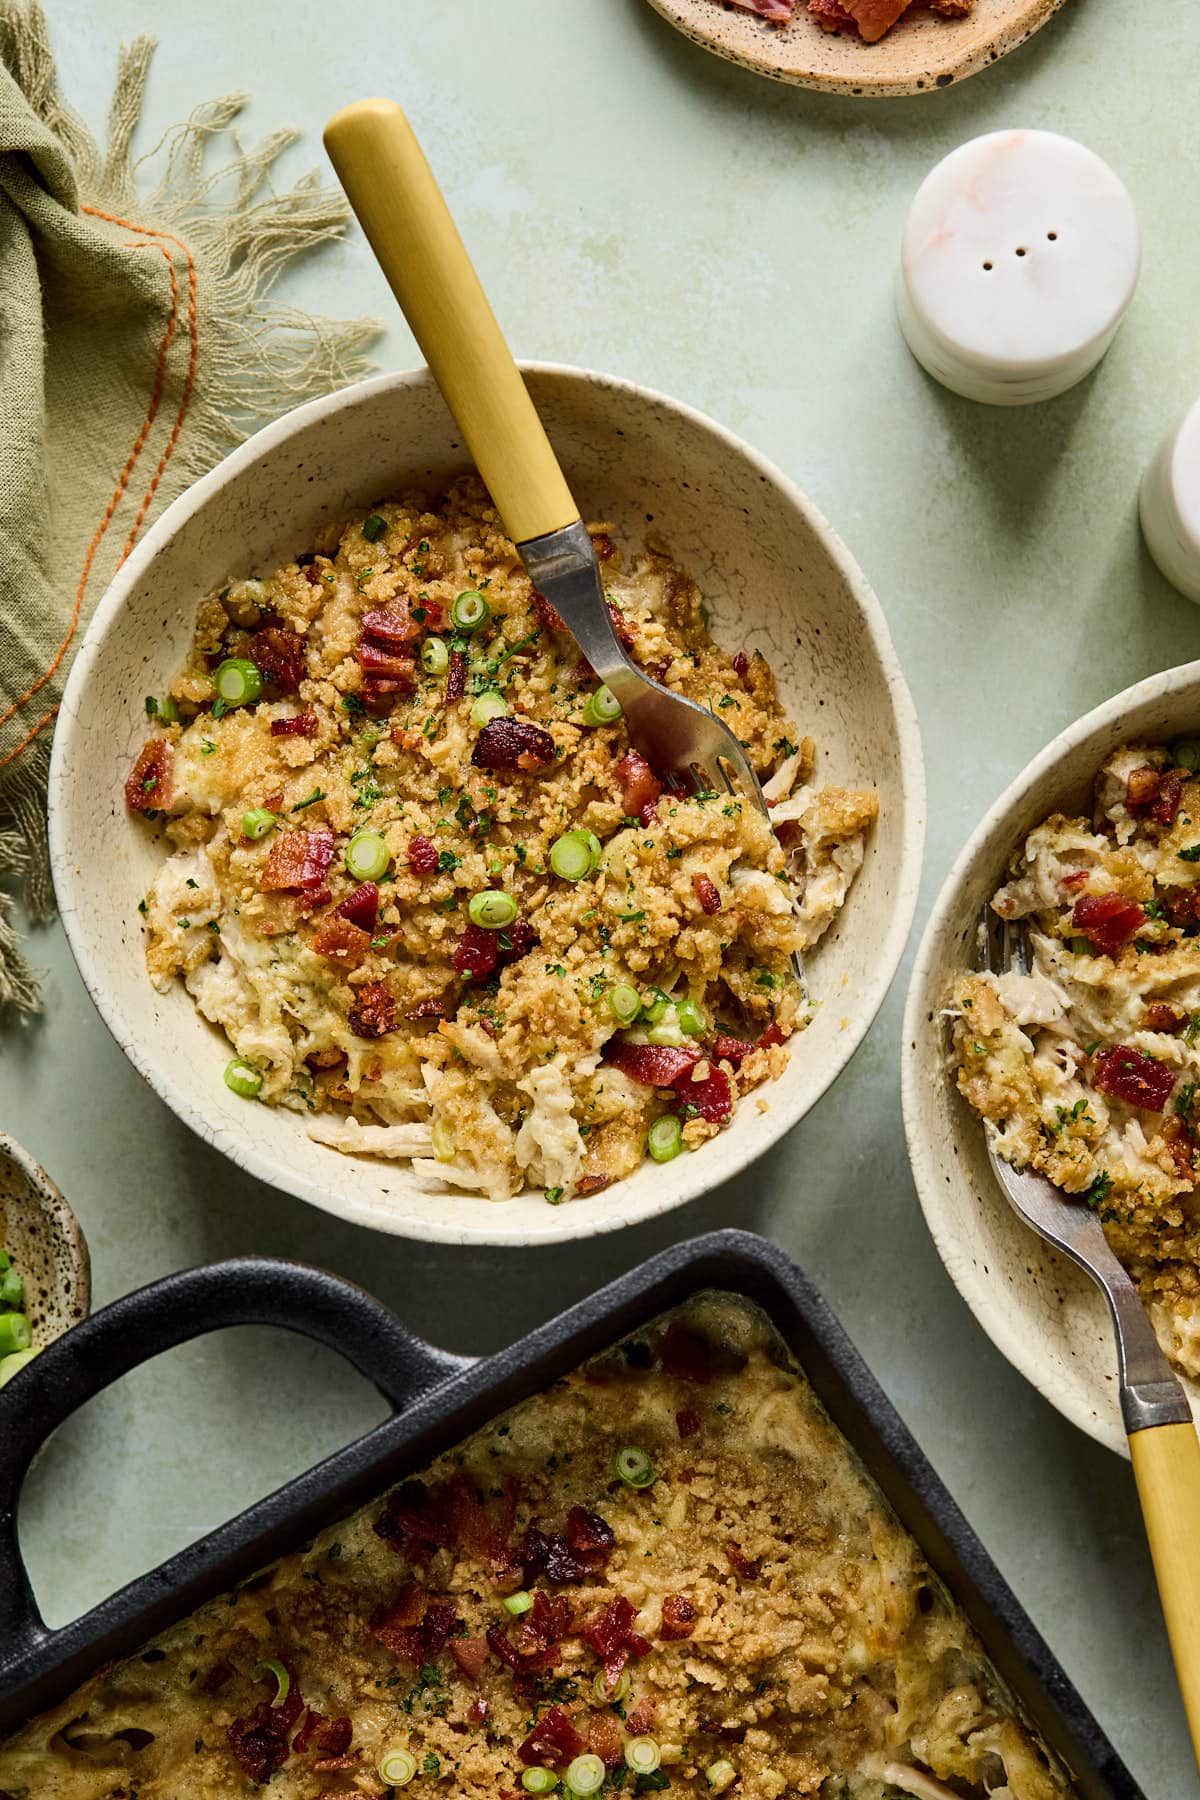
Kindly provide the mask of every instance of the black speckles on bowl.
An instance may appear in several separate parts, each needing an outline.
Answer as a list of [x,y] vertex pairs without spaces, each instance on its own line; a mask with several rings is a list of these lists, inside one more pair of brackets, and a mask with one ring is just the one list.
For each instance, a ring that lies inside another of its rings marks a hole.
[[43,1169],[12,1137],[0,1131],[0,1246],[8,1253],[25,1282],[24,1308],[30,1316],[35,1347],[42,1347],[88,1316],[91,1303],[90,1257],[83,1232],[69,1204]]

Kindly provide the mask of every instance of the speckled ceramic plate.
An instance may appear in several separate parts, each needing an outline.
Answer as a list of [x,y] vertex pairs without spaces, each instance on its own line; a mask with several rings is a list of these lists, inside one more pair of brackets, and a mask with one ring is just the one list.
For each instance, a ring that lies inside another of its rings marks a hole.
[[949,19],[930,12],[919,3],[876,44],[865,44],[856,33],[826,32],[807,12],[804,0],[797,0],[796,16],[784,26],[771,24],[727,0],[649,0],[658,12],[693,42],[755,72],[783,82],[856,96],[878,97],[911,95],[943,88],[978,72],[1029,39],[1064,0],[978,0],[966,19]]
[[[974,964],[975,936],[981,908],[999,886],[1010,857],[1031,829],[1054,812],[1087,813],[1095,771],[1112,749],[1125,740],[1163,741],[1195,732],[1200,715],[1200,661],[1146,679],[1085,715],[1048,745],[999,798],[959,855],[936,902],[917,955],[905,1013],[902,1058],[902,1095],[910,1158],[925,1217],[948,1272],[984,1330],[1010,1362],[1061,1412],[1097,1440],[1125,1456],[1129,1454],[1119,1409],[1115,1346],[1105,1300],[1089,1278],[1020,1222],[1011,1209],[989,1165],[981,1121],[956,1091],[941,1013],[956,977]],[[1200,1385],[1184,1380],[1194,1412],[1200,1421]]]
[[229,1051],[180,986],[160,996],[146,977],[137,906],[163,859],[163,845],[125,816],[121,787],[147,730],[141,696],[163,690],[190,646],[198,597],[238,571],[267,570],[305,550],[318,526],[353,515],[380,495],[416,485],[435,489],[467,463],[456,429],[428,371],[382,377],[300,408],[258,434],[172,505],[124,566],[98,608],[72,670],[55,736],[50,784],[50,833],[56,890],[70,943],[93,1000],[135,1066],[188,1124],[249,1172],[332,1212],[378,1229],[436,1241],[531,1244],[591,1235],[656,1215],[736,1174],[799,1120],[828,1088],[866,1032],[896,969],[911,924],[924,840],[923,774],[916,720],[879,605],[846,550],[807,498],[743,442],[687,407],[625,382],[583,371],[535,364],[525,371],[536,404],[586,516],[611,518],[623,542],[637,548],[651,525],[703,586],[718,641],[766,654],[790,712],[817,741],[821,780],[878,787],[881,815],[845,909],[809,961],[818,1017],[795,1046],[785,1075],[740,1107],[731,1126],[697,1153],[643,1168],[598,1194],[552,1207],[536,1192],[505,1201],[424,1191],[405,1165],[343,1155],[310,1140],[298,1115],[240,1101],[220,1079]]
[[25,1282],[24,1309],[30,1317],[35,1347],[43,1346],[86,1317],[90,1309],[90,1261],[86,1241],[73,1211],[58,1188],[35,1160],[12,1137],[0,1132],[0,1247],[6,1250]]

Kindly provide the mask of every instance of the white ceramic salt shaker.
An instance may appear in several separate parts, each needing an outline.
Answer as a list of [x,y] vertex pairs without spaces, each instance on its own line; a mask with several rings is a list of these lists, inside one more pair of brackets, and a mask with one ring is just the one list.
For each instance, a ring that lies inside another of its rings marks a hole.
[[1141,525],[1148,549],[1164,578],[1189,599],[1200,602],[1200,401],[1195,402],[1168,435],[1144,475],[1140,499]]
[[930,172],[912,202],[904,230],[897,302],[902,331],[913,354],[937,381],[967,398],[998,405],[1026,404],[1059,395],[1083,378],[1103,357],[1134,294],[1140,266],[1140,236],[1133,203],[1120,179],[1099,156],[1068,137],[1040,130],[1005,130],[987,134],[958,147]]

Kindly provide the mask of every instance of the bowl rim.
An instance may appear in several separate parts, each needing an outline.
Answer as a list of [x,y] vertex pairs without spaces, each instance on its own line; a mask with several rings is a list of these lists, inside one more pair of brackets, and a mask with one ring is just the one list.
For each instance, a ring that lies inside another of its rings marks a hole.
[[[909,1161],[924,1219],[947,1273],[977,1322],[1006,1360],[1056,1409],[1094,1440],[1128,1458],[1129,1451],[1114,1392],[1109,1406],[1093,1406],[1083,1393],[1059,1388],[1047,1377],[1037,1335],[1020,1329],[1017,1314],[1006,1308],[1001,1277],[980,1274],[971,1258],[960,1257],[957,1234],[946,1224],[941,1205],[944,1183],[938,1176],[934,1154],[921,1122],[921,1093],[927,1056],[921,1047],[935,984],[945,975],[937,966],[936,950],[947,920],[989,839],[1003,833],[1015,842],[1017,831],[1013,818],[1035,785],[1070,753],[1094,737],[1111,736],[1126,715],[1139,706],[1194,685],[1200,691],[1200,659],[1147,676],[1095,706],[1055,735],[1003,789],[958,852],[934,902],[916,951],[904,1008],[901,1048],[901,1106]],[[1047,1244],[1047,1252],[1056,1258],[1064,1255]],[[1096,1289],[1097,1307],[1104,1302]]]
[[[167,1068],[152,1064],[124,1019],[121,1003],[80,931],[75,898],[76,873],[60,797],[77,711],[73,700],[89,680],[115,618],[160,551],[201,507],[270,451],[311,425],[392,389],[398,393],[432,383],[432,373],[423,367],[374,376],[298,406],[254,433],[168,506],[108,585],[89,623],[67,681],[50,759],[48,825],[51,865],[62,921],[76,966],[105,1025],[143,1078],[187,1126],[257,1180],[353,1223],[418,1241],[505,1246],[534,1246],[596,1236],[657,1217],[721,1184],[706,1176],[702,1158],[684,1159],[675,1180],[662,1180],[636,1208],[587,1217],[578,1206],[547,1207],[544,1227],[504,1225],[504,1203],[465,1195],[469,1218],[455,1205],[440,1219],[391,1225],[366,1204],[347,1197],[258,1151],[251,1139],[212,1125]],[[622,393],[635,405],[662,408],[713,435],[748,464],[805,519],[851,594],[880,665],[892,711],[905,823],[894,879],[891,919],[880,942],[874,971],[863,983],[851,1025],[837,1035],[819,1100],[828,1091],[869,1031],[893,981],[908,941],[919,891],[925,836],[925,775],[918,719],[881,604],[835,529],[791,479],[736,434],[698,410],[642,384],[594,370],[551,361],[520,360],[522,374],[561,378]],[[797,1107],[781,1095],[773,1099],[770,1127],[721,1181],[733,1179],[790,1130],[816,1101]]]

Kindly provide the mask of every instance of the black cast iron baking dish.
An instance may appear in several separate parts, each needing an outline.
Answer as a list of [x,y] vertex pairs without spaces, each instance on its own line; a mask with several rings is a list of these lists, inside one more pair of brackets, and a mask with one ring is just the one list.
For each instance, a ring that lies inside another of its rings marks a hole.
[[[1073,1773],[1083,1800],[1146,1800],[819,1294],[781,1251],[750,1234],[728,1231],[702,1237],[657,1256],[508,1349],[476,1363],[425,1345],[365,1292],[321,1271],[286,1262],[244,1259],[181,1272],[117,1301],[61,1338],[0,1395],[0,1730],[10,1729],[67,1695],[100,1665],[135,1650],[159,1631],[355,1509],[511,1405],[538,1392],[593,1354],[700,1291],[715,1289],[747,1297],[772,1319],[830,1414],[971,1620],[989,1654],[1045,1737]],[[67,1626],[51,1632],[40,1619],[17,1545],[15,1516],[21,1485],[34,1454],[55,1428],[89,1397],[149,1357],[220,1326],[251,1323],[288,1327],[338,1349],[376,1384],[397,1410],[393,1418]]]

